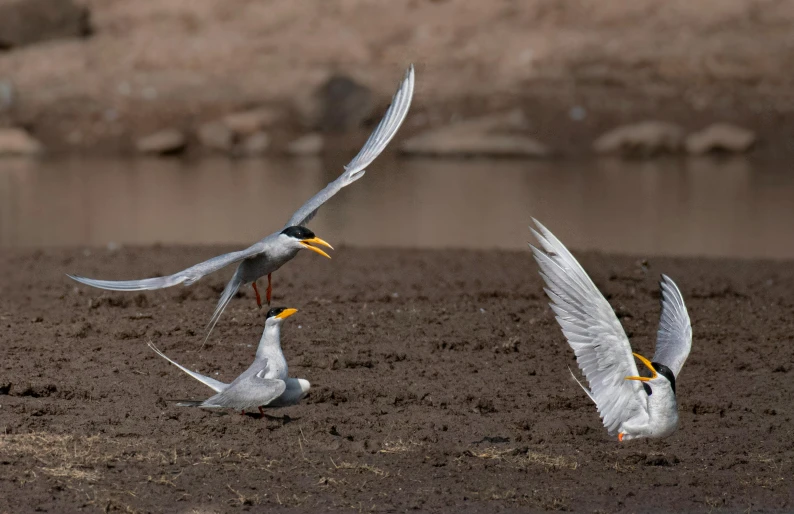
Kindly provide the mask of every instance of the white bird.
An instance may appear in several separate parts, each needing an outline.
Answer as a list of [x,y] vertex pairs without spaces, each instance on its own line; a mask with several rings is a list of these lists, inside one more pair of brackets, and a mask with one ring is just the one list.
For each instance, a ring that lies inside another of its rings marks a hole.
[[[655,353],[651,361],[632,351],[629,341],[617,317],[607,301],[578,262],[558,239],[538,221],[533,219],[539,230],[531,229],[543,249],[530,245],[547,286],[545,290],[551,301],[550,305],[589,385],[589,390],[579,383],[596,405],[604,425],[611,436],[617,435],[620,441],[638,438],[662,438],[670,435],[676,430],[678,423],[676,392],[676,379],[690,352],[692,337],[690,321],[681,293],[675,283],[665,275],[661,276],[661,316]],[[640,376],[632,355],[640,360],[650,371],[651,377]]]
[[285,319],[295,313],[297,309],[273,308],[267,314],[264,331],[259,344],[254,361],[249,368],[229,384],[214,379],[189,370],[166,356],[150,342],[149,346],[159,355],[192,377],[213,389],[217,394],[203,401],[180,401],[177,406],[212,408],[228,408],[239,410],[244,414],[246,410],[257,408],[264,417],[263,408],[283,407],[297,404],[307,393],[310,388],[310,382],[304,379],[289,378],[287,363],[282,351],[280,341],[280,327]]
[[268,236],[244,250],[220,255],[169,276],[135,280],[116,281],[92,279],[74,275],[66,275],[78,282],[101,289],[120,291],[135,291],[160,289],[182,284],[189,286],[205,276],[232,264],[239,262],[237,269],[223,291],[215,310],[208,324],[206,341],[225,308],[241,286],[251,284],[254,289],[258,306],[263,305],[255,281],[264,276],[268,277],[266,300],[270,305],[272,290],[271,274],[296,256],[301,249],[308,249],[328,258],[329,254],[310,244],[317,244],[333,249],[331,245],[317,236],[305,226],[313,218],[320,207],[343,188],[363,177],[367,168],[386,147],[401,126],[409,110],[414,90],[414,68],[412,64],[408,69],[383,118],[357,155],[346,165],[343,173],[310,199],[294,213],[282,230]]

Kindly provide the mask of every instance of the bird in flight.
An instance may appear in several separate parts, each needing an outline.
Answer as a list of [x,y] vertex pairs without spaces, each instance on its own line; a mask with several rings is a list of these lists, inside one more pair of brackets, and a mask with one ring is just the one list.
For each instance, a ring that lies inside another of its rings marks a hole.
[[137,280],[98,280],[75,275],[66,275],[78,282],[101,289],[119,291],[133,291],[163,289],[180,284],[191,285],[206,276],[234,263],[239,263],[234,274],[225,287],[207,327],[206,341],[229,302],[242,286],[251,284],[255,290],[257,305],[261,308],[262,302],[256,283],[257,279],[267,276],[266,302],[270,305],[272,293],[272,273],[296,256],[300,250],[306,249],[330,259],[330,255],[317,246],[333,249],[331,245],[318,237],[306,226],[322,205],[342,189],[364,176],[366,169],[382,152],[397,132],[407,115],[412,100],[414,88],[414,68],[412,64],[406,72],[384,116],[357,155],[345,166],[342,174],[311,198],[293,214],[282,229],[264,238],[246,249],[221,255],[195,265],[171,275]]

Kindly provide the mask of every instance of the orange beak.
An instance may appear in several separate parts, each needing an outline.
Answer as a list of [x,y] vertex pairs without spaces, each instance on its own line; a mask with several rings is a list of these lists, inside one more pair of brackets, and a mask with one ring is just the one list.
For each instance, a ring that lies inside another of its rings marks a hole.
[[300,242],[305,248],[315,252],[327,258],[331,258],[327,253],[320,249],[309,244],[312,243],[324,246],[333,250],[333,248],[330,244],[323,240],[317,237],[312,237],[314,238],[305,239]]
[[279,314],[275,316],[275,318],[280,319],[285,319],[290,316],[298,312],[298,310],[293,308],[288,308],[283,311]]
[[649,377],[645,377],[635,376],[625,377],[625,380],[636,380],[645,382],[657,378],[657,371],[653,368],[652,364],[649,360],[642,356],[636,353],[632,354],[641,361],[647,368],[651,370],[653,376]]

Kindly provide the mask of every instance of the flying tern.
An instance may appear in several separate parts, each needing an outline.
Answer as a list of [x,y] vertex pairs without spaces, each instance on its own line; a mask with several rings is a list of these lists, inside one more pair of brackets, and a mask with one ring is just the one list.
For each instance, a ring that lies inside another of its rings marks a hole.
[[160,289],[182,284],[189,286],[205,276],[234,263],[239,263],[235,272],[223,291],[208,325],[206,340],[226,307],[241,286],[251,284],[255,290],[257,305],[261,308],[262,302],[256,283],[257,279],[267,276],[266,301],[270,305],[272,292],[272,273],[296,256],[300,250],[307,249],[330,259],[326,252],[314,245],[318,245],[333,249],[331,245],[318,237],[306,226],[322,205],[342,189],[364,176],[366,169],[383,151],[399,129],[409,111],[414,89],[414,68],[412,64],[408,69],[383,118],[357,155],[345,166],[342,174],[310,199],[293,214],[282,230],[272,234],[243,250],[220,255],[169,276],[143,279],[118,281],[93,279],[75,275],[67,276],[83,284],[102,289],[118,291],[135,291]]
[[176,406],[211,408],[228,408],[238,410],[244,414],[246,410],[257,408],[264,418],[264,408],[284,407],[297,404],[307,393],[310,388],[310,383],[304,379],[289,378],[287,363],[282,351],[280,341],[280,327],[285,319],[295,313],[297,309],[273,308],[267,314],[264,331],[259,344],[254,361],[243,373],[230,383],[225,383],[189,370],[166,356],[150,342],[149,346],[159,355],[192,377],[214,390],[217,394],[203,401],[180,401]]
[[[616,315],[607,301],[578,262],[560,241],[538,221],[534,220],[538,230],[531,229],[540,244],[540,249],[530,244],[546,285],[545,291],[551,300],[550,305],[563,332],[576,357],[578,365],[586,378],[590,388],[580,385],[596,405],[608,433],[622,441],[639,438],[660,438],[669,436],[676,430],[678,423],[676,392],[676,379],[690,352],[692,337],[690,320],[680,291],[671,278],[661,275],[661,316],[655,353],[651,360],[633,352],[628,339]],[[648,370],[651,376],[640,376],[634,357],[638,358]]]

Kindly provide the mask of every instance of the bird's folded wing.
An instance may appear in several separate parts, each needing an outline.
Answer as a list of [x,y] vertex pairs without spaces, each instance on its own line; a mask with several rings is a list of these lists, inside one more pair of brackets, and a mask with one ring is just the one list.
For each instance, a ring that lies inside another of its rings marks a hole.
[[206,400],[202,406],[209,407],[243,409],[265,406],[280,396],[286,390],[286,384],[283,380],[260,378],[254,375],[250,375],[243,378],[236,380],[225,390]]
[[656,350],[652,361],[663,364],[671,369],[673,373],[677,377],[690,352],[692,340],[692,331],[689,316],[682,296],[676,284],[667,275],[662,275],[660,283],[662,296],[661,301],[662,308],[659,328],[657,334]]
[[551,306],[566,338],[574,351],[579,366],[588,381],[591,397],[595,402],[604,424],[612,436],[618,431],[621,423],[635,416],[645,409],[646,402],[641,400],[642,387],[639,381],[627,381],[624,377],[637,375],[637,369],[628,339],[613,310],[579,263],[553,234],[535,220],[538,230],[532,230],[542,249],[530,245],[547,286],[545,290],[552,301]]
[[383,118],[366,142],[358,154],[345,167],[345,171],[336,179],[315,195],[296,211],[285,226],[297,226],[307,224],[314,216],[319,208],[340,190],[363,176],[366,169],[385,148],[397,132],[406,117],[410,107],[414,89],[414,69],[412,64],[407,71]]
[[161,289],[180,284],[190,285],[205,276],[221,269],[231,264],[256,255],[264,250],[262,243],[257,243],[241,251],[227,253],[207,260],[171,275],[167,276],[136,280],[113,281],[92,279],[74,275],[66,275],[74,280],[83,284],[102,289],[120,291],[135,291]]
[[149,341],[148,346],[160,356],[186,373],[195,379],[203,383],[215,391],[219,393],[227,388],[228,384],[219,381],[192,371],[179,364],[168,357],[157,348]]

